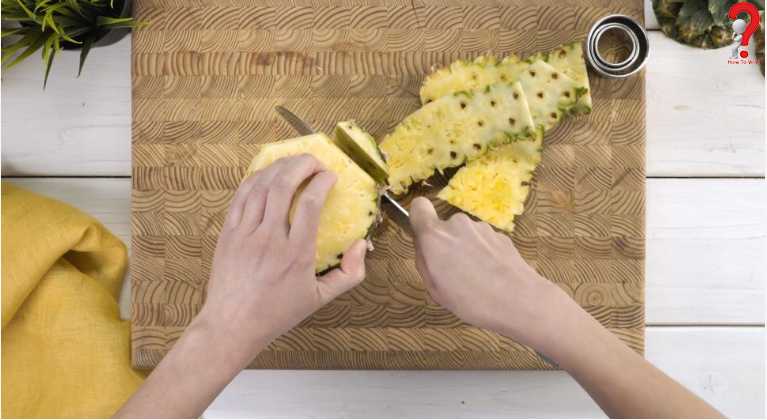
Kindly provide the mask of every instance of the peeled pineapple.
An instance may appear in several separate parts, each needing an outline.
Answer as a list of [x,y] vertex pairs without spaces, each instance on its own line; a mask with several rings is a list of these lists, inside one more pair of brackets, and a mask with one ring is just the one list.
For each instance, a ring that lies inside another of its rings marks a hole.
[[369,174],[374,180],[380,184],[386,184],[388,176],[388,166],[382,156],[374,138],[368,133],[361,128],[353,121],[343,121],[336,125],[333,142],[359,166]]
[[392,192],[398,194],[406,192],[411,184],[427,179],[436,171],[461,165],[466,161],[482,154],[490,146],[530,138],[535,130],[525,95],[520,84],[497,83],[480,90],[458,92],[436,99],[410,115],[395,128],[394,132],[384,138],[380,146],[389,166],[389,185]]
[[[365,237],[378,218],[379,208],[379,188],[374,180],[324,134],[320,133],[263,145],[252,161],[247,171],[249,175],[281,158],[306,153],[313,155],[337,176],[337,181],[330,193],[321,212],[316,248],[315,265],[316,272],[320,272],[339,264],[344,251],[357,240]],[[289,214],[289,222],[292,222],[295,206],[295,200]]]
[[470,162],[459,170],[450,180],[448,185],[437,194],[439,198],[501,229],[510,232],[514,229],[514,218],[523,212],[525,201],[529,193],[529,185],[537,162],[531,161],[525,150],[517,147],[522,141],[495,147],[484,155]]

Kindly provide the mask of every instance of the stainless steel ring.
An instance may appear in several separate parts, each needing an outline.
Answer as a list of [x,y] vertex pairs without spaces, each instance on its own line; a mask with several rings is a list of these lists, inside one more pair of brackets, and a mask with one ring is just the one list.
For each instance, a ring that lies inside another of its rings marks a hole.
[[598,28],[595,32],[594,46],[598,47],[600,40],[605,33],[611,30],[620,30],[629,37],[632,45],[631,52],[627,58],[617,63],[611,63],[601,55],[599,48],[595,48],[596,58],[600,60],[604,65],[618,71],[624,70],[630,66],[637,58],[639,53],[639,41],[636,35],[627,25],[620,23],[609,23]]
[[[645,30],[636,20],[624,15],[609,15],[600,19],[590,28],[586,42],[586,58],[593,70],[603,77],[612,78],[623,78],[628,77],[638,72],[644,67],[649,51],[649,41]],[[629,43],[630,52],[627,58],[617,63],[610,62],[599,53],[599,42],[604,34],[611,30],[618,30],[625,34]]]

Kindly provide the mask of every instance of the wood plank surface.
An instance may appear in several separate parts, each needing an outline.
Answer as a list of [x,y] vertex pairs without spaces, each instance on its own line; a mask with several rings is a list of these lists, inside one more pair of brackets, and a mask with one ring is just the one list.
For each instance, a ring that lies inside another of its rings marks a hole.
[[[607,12],[625,13],[642,20],[642,0],[556,2],[498,4],[490,0],[475,0],[469,8],[437,0],[421,1],[416,7],[408,0],[372,4],[365,1],[349,4],[330,1],[275,3],[252,9],[242,0],[212,7],[178,2],[159,3],[138,0],[133,12],[139,19],[152,17],[157,23],[135,33],[132,52],[133,104],[132,123],[132,324],[133,364],[144,369],[155,366],[202,305],[215,242],[230,200],[259,144],[296,136],[291,128],[273,115],[274,105],[284,104],[322,130],[330,130],[337,121],[353,118],[379,139],[420,106],[415,93],[426,74],[456,60],[487,53],[527,55],[583,39],[590,24]],[[594,110],[590,115],[566,119],[546,135],[542,162],[535,176],[526,208],[512,236],[524,257],[632,348],[642,353],[644,324],[644,216],[645,146],[644,73],[625,80],[591,79]],[[261,368],[504,369],[552,369],[534,350],[494,334],[465,324],[430,299],[416,271],[412,237],[386,216],[373,235],[366,280],[272,343],[250,366]],[[434,196],[445,180],[419,188],[416,194]],[[442,202],[437,209],[444,216],[456,211]]]
[[[709,324],[735,325],[764,323],[765,266],[759,262],[766,250],[764,226],[760,219],[765,212],[765,186],[763,181],[754,180],[670,179],[649,179],[647,186],[646,322],[650,325]],[[30,190],[65,201],[99,219],[113,232],[130,246],[130,179],[7,179]],[[123,313],[129,313],[128,300],[123,299]]]
[[[312,417],[371,418],[378,417],[403,418],[600,418],[605,416],[581,388],[565,372],[541,372],[521,371],[509,372],[475,371],[461,372],[439,371],[295,371],[247,370],[241,372],[205,412],[204,417],[242,418],[246,417],[265,418]],[[666,328],[650,327],[647,331],[647,359],[730,417],[760,418],[764,416],[764,328]]]
[[[39,61],[32,58],[3,73],[2,100],[3,173],[7,175],[129,176],[130,170],[130,36],[111,47],[94,49],[80,78],[74,78],[78,55],[77,51],[64,51],[58,56],[47,89],[42,91],[42,73]],[[647,107],[647,176],[764,176],[764,145],[763,106],[764,82],[756,69],[727,65],[721,62],[725,50],[699,50],[680,45],[658,32],[650,32],[651,52],[646,69]],[[732,105],[737,105],[737,111],[711,112]],[[697,109],[714,117],[695,118]],[[684,122],[683,136],[674,127]],[[705,74],[698,74],[698,64],[706,68]]]

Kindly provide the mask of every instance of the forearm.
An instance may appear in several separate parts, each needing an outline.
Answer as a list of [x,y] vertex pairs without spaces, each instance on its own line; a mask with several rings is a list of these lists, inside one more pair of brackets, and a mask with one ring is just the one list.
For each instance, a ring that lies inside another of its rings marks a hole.
[[151,374],[143,385],[115,415],[116,418],[198,418],[208,406],[223,389],[250,361],[250,357],[244,352],[227,352],[223,349],[232,348],[226,344],[227,335],[212,328],[204,317],[198,317],[190,325],[178,341]]
[[649,363],[601,325],[566,295],[562,293],[550,298],[558,313],[567,314],[557,318],[556,325],[547,326],[556,333],[547,335],[538,345],[540,350],[570,374],[579,383],[610,417],[659,418],[721,418],[722,414]]

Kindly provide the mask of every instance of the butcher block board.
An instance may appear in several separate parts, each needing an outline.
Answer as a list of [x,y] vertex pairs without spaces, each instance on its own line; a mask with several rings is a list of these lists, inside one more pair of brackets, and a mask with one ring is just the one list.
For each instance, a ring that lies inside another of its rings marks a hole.
[[[273,112],[274,105],[284,105],[319,129],[329,131],[338,120],[354,119],[379,139],[419,106],[417,94],[421,82],[430,69],[487,52],[528,54],[584,38],[591,24],[605,14],[622,13],[643,20],[642,0],[497,1],[489,0],[269,0],[136,0],[135,16],[150,23],[133,36],[132,255],[132,363],[139,368],[153,368],[172,346],[203,304],[215,244],[228,206],[259,144],[296,136],[295,132]],[[545,137],[544,155],[524,212],[512,237],[524,258],[636,351],[644,351],[644,153],[645,141],[644,74],[624,80],[607,80],[591,75],[594,110],[590,115],[567,119]],[[430,299],[415,268],[413,238],[387,216],[373,239],[375,249],[367,255],[367,277],[361,285],[332,302],[273,343],[250,364],[254,368],[502,369],[553,369],[531,349],[495,334],[465,324]],[[416,188],[412,194],[432,196],[446,180],[436,179],[433,187]],[[437,208],[444,217],[456,210],[437,200]]]

